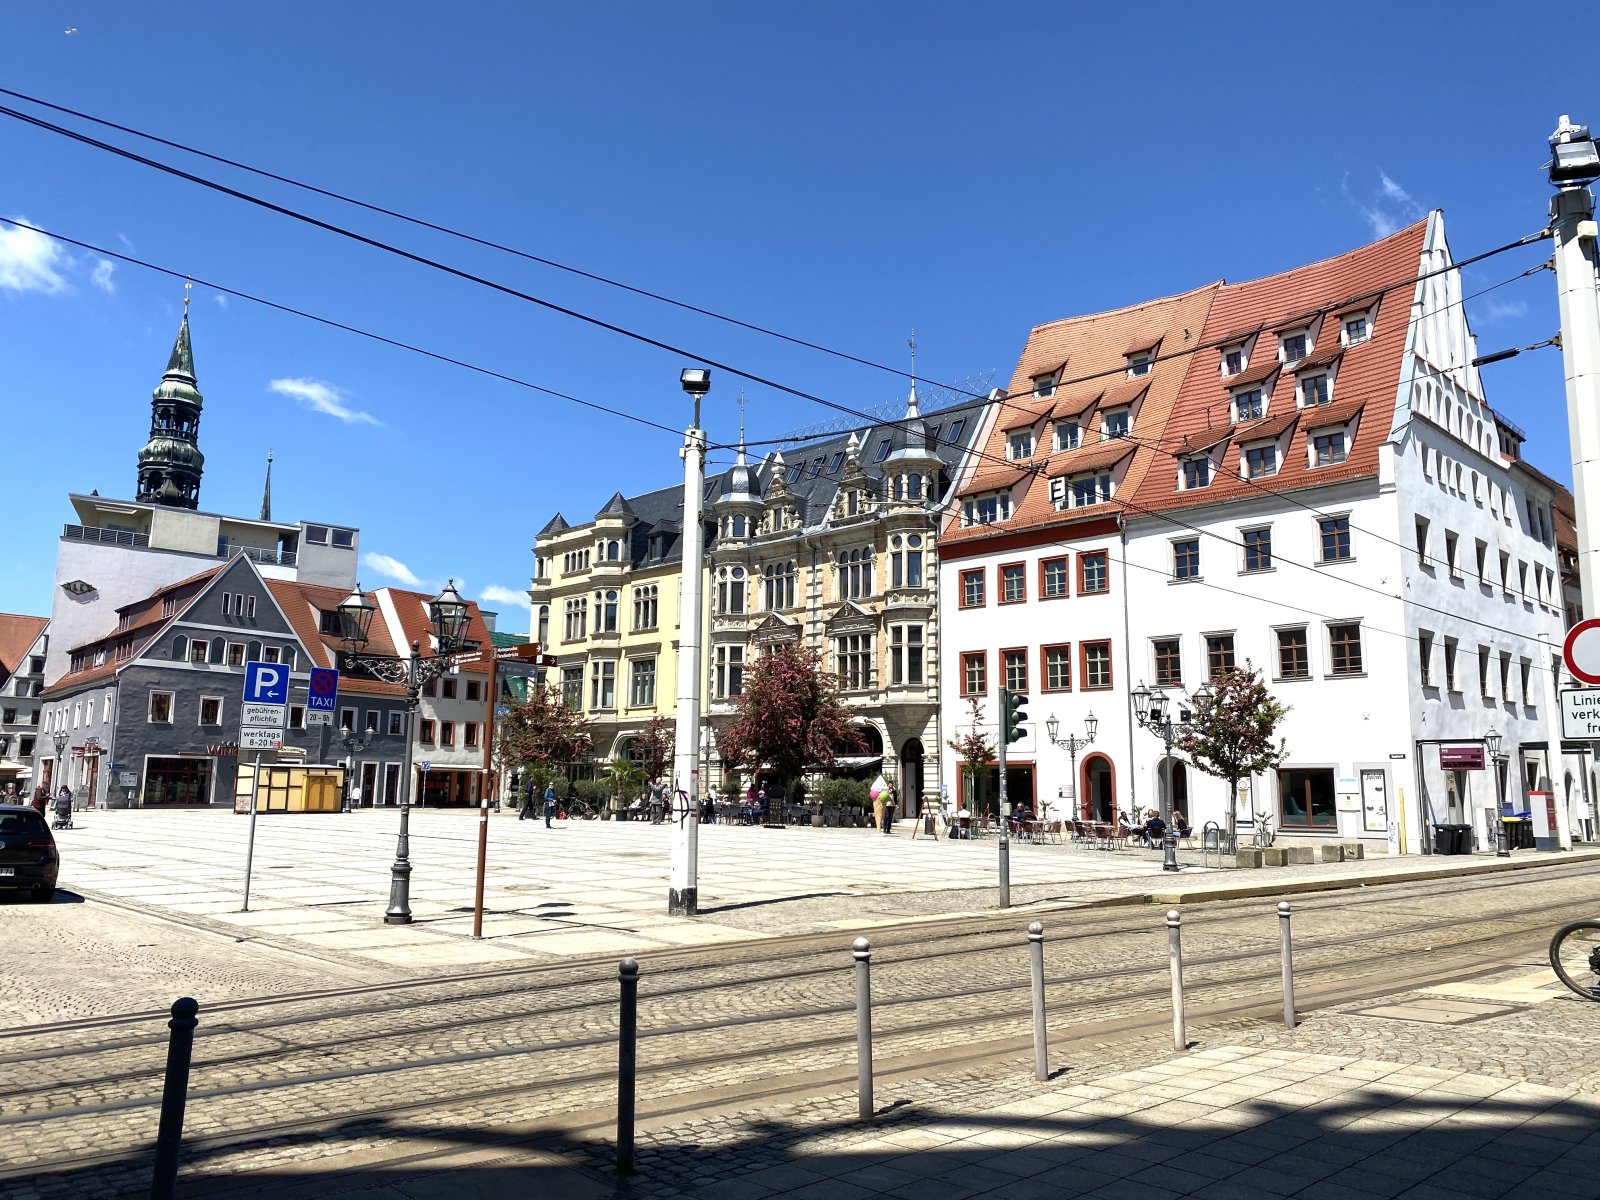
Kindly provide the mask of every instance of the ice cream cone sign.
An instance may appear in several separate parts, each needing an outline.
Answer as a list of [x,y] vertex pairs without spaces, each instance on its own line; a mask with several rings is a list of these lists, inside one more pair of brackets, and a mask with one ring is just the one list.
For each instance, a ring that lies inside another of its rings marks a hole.
[[887,790],[889,785],[884,776],[880,773],[869,787],[869,795],[873,801],[878,801]]

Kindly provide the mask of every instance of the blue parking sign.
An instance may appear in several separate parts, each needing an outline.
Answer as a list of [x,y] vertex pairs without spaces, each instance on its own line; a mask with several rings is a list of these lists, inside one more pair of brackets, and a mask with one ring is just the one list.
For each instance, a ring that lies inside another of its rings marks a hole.
[[283,705],[287,704],[290,675],[290,670],[287,664],[251,661],[245,664],[246,668],[243,696],[244,703]]

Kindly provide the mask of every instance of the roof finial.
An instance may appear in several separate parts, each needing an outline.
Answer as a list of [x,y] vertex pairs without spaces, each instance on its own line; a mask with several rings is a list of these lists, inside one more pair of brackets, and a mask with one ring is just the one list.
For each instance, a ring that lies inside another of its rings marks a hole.
[[184,318],[187,318],[191,297],[191,293],[193,285],[192,278],[187,278],[184,286],[185,290],[184,303]]
[[746,437],[745,422],[746,397],[742,389],[737,399],[740,411],[740,433],[738,459],[737,460],[740,465],[745,465],[746,461],[745,446]]
[[267,465],[263,497],[260,517],[261,521],[271,521],[271,472],[274,455],[270,447],[267,456]]
[[908,417],[914,417],[919,415],[918,401],[916,389],[917,376],[916,371],[916,357],[917,343],[913,326],[908,342],[911,364],[911,385],[907,413]]

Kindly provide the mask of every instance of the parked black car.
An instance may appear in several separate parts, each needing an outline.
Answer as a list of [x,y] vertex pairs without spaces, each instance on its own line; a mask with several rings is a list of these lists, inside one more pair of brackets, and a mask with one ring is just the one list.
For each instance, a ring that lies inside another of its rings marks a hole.
[[59,872],[59,856],[54,838],[44,817],[31,806],[0,805],[0,891],[26,890],[35,901],[46,902],[53,896]]

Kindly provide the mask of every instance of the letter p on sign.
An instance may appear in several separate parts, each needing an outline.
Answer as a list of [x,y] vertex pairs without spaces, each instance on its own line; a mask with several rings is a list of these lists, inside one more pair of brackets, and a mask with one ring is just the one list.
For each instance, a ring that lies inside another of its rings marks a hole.
[[289,669],[287,665],[252,661],[247,663],[243,699],[245,703],[284,705],[288,700]]

